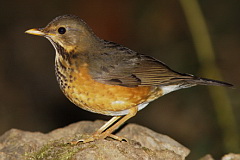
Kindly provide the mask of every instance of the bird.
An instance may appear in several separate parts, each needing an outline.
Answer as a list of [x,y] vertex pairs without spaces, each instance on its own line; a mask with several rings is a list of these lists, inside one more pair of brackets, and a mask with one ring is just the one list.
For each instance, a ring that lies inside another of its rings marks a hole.
[[86,138],[71,142],[71,144],[88,143],[96,140],[105,139],[108,137],[120,141],[126,140],[126,138],[114,135],[113,132],[129,119],[135,116],[137,112],[143,109],[151,102],[166,94],[180,89],[192,87],[198,85],[207,85],[232,87],[232,84],[212,79],[202,78],[189,74],[175,71],[159,60],[147,55],[137,52],[117,43],[99,38],[85,22],[77,16],[68,14],[56,17],[46,27],[29,29],[25,33],[44,37],[48,39],[55,49],[55,74],[60,87],[65,96],[73,103],[84,110],[113,117],[108,121],[94,133]]

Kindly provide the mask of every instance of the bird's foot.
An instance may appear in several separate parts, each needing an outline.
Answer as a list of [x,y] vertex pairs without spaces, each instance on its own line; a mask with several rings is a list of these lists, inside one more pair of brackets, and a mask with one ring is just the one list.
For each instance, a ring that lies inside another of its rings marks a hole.
[[127,142],[128,140],[126,138],[119,136],[114,135],[112,134],[106,135],[105,132],[100,134],[96,133],[85,139],[81,139],[76,141],[69,142],[71,143],[68,144],[75,145],[79,143],[83,143],[86,144],[84,143],[94,142],[92,141],[103,139],[108,138],[108,137],[121,142],[123,141]]

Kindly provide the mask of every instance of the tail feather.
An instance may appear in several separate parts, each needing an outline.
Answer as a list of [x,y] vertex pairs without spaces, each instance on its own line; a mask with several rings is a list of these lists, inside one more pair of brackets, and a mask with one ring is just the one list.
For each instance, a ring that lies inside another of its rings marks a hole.
[[233,85],[229,83],[221,81],[215,80],[205,78],[201,78],[195,77],[194,78],[192,82],[190,80],[189,83],[194,83],[198,85],[209,85],[218,86],[233,87]]

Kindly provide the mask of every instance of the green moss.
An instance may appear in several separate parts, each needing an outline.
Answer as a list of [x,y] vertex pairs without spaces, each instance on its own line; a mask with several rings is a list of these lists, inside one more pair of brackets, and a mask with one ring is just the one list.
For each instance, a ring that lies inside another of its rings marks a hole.
[[60,160],[58,159],[64,160],[68,160],[72,158],[76,153],[87,148],[92,148],[95,146],[89,145],[88,145],[84,147],[81,145],[73,145],[67,144],[62,141],[58,141],[60,140],[51,142],[50,143],[45,145],[37,151],[32,153],[26,153],[25,155],[27,160],[42,160],[40,159],[49,160],[47,159],[56,160]]
[[148,155],[153,155],[151,156],[155,155],[155,152],[154,151],[150,149],[145,147],[141,147],[141,149],[145,151]]
[[146,147],[142,147],[142,149],[146,152],[152,151],[150,149]]

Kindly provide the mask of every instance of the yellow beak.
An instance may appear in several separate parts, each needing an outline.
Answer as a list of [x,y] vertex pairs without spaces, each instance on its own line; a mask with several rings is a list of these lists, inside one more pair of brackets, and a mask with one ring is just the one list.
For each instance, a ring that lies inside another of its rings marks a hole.
[[33,28],[35,29],[30,29],[26,31],[25,32],[25,33],[39,36],[45,36],[46,34],[39,29],[37,29]]

